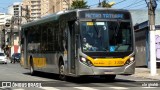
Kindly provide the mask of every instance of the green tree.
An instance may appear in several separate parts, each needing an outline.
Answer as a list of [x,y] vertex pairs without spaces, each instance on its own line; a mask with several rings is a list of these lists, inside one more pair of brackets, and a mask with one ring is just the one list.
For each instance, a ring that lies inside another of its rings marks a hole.
[[83,8],[87,8],[88,7],[87,2],[86,2],[83,0],[75,0],[74,2],[73,0],[71,7],[74,9]]

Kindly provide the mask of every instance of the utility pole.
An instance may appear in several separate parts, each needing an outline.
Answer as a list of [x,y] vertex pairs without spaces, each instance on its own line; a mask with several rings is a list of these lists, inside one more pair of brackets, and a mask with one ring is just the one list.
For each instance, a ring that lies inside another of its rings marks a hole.
[[2,30],[4,36],[3,37],[3,41],[2,48],[4,51],[5,54],[5,28],[3,29]]
[[150,72],[152,76],[155,76],[157,73],[157,69],[156,65],[157,67],[156,62],[156,55],[155,40],[155,10],[157,6],[156,0],[150,0],[150,2],[148,4],[148,8],[149,22],[149,27],[150,31],[149,29],[150,44]]
[[12,16],[11,20],[10,33],[10,46],[12,46],[12,45],[13,37],[12,39],[13,31],[14,21],[14,17]]
[[[27,20],[28,23],[30,20],[29,21],[30,17],[29,11],[30,12],[27,4],[26,7],[27,8],[23,8],[21,5],[21,17],[23,17]],[[24,17],[23,14],[22,16],[22,11],[25,11],[26,12]]]

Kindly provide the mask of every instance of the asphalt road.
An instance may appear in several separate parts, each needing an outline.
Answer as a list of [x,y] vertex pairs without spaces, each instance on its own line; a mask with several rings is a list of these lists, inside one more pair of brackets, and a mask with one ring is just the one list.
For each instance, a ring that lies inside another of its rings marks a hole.
[[[59,80],[58,75],[47,73],[42,73],[40,72],[35,75],[36,76],[32,76],[29,74],[29,70],[22,68],[18,63],[14,64],[8,63],[10,64],[0,64],[0,86],[4,85],[2,86],[9,85],[5,83],[8,83],[12,85],[12,87],[1,87],[0,90],[122,90],[126,89],[133,90],[137,89],[138,90],[147,90],[145,89],[151,90],[149,89],[159,90],[160,88],[160,81],[155,81],[147,79],[139,78],[131,76],[126,76],[118,75],[115,80],[115,81],[110,82],[105,80],[105,79],[98,77],[92,77],[74,78],[70,78],[66,81],[63,81]],[[148,87],[150,84],[150,86],[152,85],[154,87]]]

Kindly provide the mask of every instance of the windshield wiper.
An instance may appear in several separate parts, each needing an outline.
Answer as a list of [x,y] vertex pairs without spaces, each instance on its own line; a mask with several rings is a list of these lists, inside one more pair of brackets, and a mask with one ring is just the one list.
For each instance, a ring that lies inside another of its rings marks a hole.
[[102,46],[102,39],[100,31],[98,27],[98,25],[97,25],[95,20],[91,20],[95,23],[93,23],[94,29],[96,32],[98,40],[100,37],[100,43]]
[[94,29],[96,32],[98,39],[99,37],[99,30],[97,25],[96,24],[96,19],[92,19],[93,24],[94,28]]
[[118,20],[116,29],[114,33],[117,38],[118,33],[120,29],[119,30],[121,22],[120,23]]
[[102,37],[101,36],[101,34],[97,24],[96,23],[96,19],[92,19],[93,25],[96,32],[98,38]]
[[118,43],[117,42],[117,39],[118,33],[120,29],[119,30],[121,22],[118,21],[117,23],[117,27],[114,28],[113,36],[112,39],[114,40],[114,44]]

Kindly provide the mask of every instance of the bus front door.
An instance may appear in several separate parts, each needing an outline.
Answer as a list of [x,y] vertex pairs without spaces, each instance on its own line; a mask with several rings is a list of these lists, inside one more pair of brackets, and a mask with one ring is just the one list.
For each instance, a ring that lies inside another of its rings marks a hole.
[[68,61],[69,73],[72,74],[76,74],[76,61],[75,63],[76,57],[75,59],[76,55],[76,49],[77,51],[76,46],[75,41],[76,43],[75,29],[74,31],[75,27],[73,20],[72,22],[70,22],[68,23],[69,27],[68,34]]

